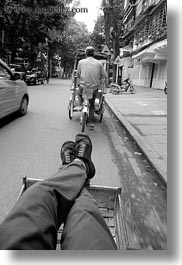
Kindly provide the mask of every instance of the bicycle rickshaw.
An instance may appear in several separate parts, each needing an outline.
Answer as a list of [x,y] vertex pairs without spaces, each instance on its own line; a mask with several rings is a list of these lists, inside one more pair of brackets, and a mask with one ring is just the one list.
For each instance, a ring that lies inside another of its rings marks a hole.
[[[89,101],[93,96],[93,90],[89,89],[84,89],[82,93],[83,103],[81,100],[80,90],[77,84],[77,69],[78,63],[81,59],[85,58],[85,51],[81,49],[80,49],[76,51],[75,61],[73,75],[73,83],[71,89],[71,94],[68,105],[69,117],[70,121],[73,117],[73,113],[76,112],[81,112],[80,122],[82,127],[82,131],[83,133],[88,120],[89,106]],[[105,109],[104,106],[104,90],[105,82],[102,82],[101,88],[98,91],[95,100],[95,114],[99,115],[100,116],[99,121],[102,122],[103,114]],[[99,60],[103,60],[106,62],[107,58],[107,55],[103,53],[97,53],[99,52],[95,53],[94,58],[98,59]]]

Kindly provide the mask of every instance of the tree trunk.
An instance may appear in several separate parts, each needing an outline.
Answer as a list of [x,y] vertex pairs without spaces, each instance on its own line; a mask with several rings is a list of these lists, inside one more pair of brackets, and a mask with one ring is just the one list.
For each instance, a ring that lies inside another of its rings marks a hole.
[[110,30],[111,24],[110,15],[110,11],[107,11],[105,8],[104,13],[104,18],[105,26],[104,24],[105,30],[105,43],[109,48],[110,44]]
[[[113,50],[114,60],[116,59],[120,52],[119,47],[120,49],[119,39],[119,35],[117,23],[115,18],[113,18],[113,25],[114,33],[113,46]],[[116,75],[117,69],[117,65],[115,64],[113,64],[113,82],[117,82],[116,78],[117,74]],[[114,17],[114,14],[113,15]]]

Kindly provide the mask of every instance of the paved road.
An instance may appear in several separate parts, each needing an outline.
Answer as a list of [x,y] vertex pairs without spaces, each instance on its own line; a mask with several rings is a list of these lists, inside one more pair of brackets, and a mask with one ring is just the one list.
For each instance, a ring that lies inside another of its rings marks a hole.
[[[79,113],[74,113],[73,120],[69,121],[67,107],[70,94],[70,89],[71,82],[66,80],[51,79],[50,84],[29,87],[30,99],[29,111],[25,117],[19,118],[13,115],[11,118],[4,120],[0,127],[0,170],[1,174],[0,183],[0,222],[17,199],[21,186],[23,176],[35,178],[47,178],[59,168],[60,164],[59,154],[62,143],[66,140],[73,139],[76,134],[80,132],[81,128],[79,122]],[[166,190],[165,188],[140,151],[133,141],[128,135],[125,129],[121,127],[117,120],[113,119],[110,113],[105,111],[102,123],[98,122],[99,118],[98,116],[94,131],[87,131],[91,138],[93,143],[93,160],[97,169],[96,176],[92,181],[93,184],[98,184],[108,186],[122,186],[122,199],[123,211],[125,219],[129,245],[132,248],[157,249],[166,249],[167,220],[166,195]]]
[[[1,174],[0,183],[0,222],[12,206],[17,198],[21,188],[22,180],[24,176],[36,178],[47,178],[58,169],[60,163],[59,154],[62,143],[66,140],[73,139],[76,134],[80,132],[79,117],[79,113],[75,113],[72,121],[69,120],[67,107],[70,94],[70,81],[64,80],[51,79],[49,84],[34,86],[29,86],[30,100],[29,109],[27,115],[21,118],[13,116],[8,119],[1,121],[0,130],[0,170]],[[109,117],[105,114],[102,124],[96,123],[95,131],[87,131],[93,142],[93,160],[96,166],[97,172],[96,177],[91,181],[95,184],[110,186],[120,186],[120,170],[117,165],[116,153],[121,151],[117,148],[117,144],[118,139],[110,123]],[[116,149],[112,148],[116,145]]]

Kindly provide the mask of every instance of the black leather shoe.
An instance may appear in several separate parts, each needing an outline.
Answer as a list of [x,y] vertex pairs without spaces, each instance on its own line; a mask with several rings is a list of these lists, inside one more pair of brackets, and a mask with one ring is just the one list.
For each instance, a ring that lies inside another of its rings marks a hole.
[[89,136],[83,133],[80,133],[75,136],[76,147],[75,149],[76,151],[75,158],[79,158],[80,159],[85,163],[87,170],[86,170],[88,178],[90,179],[94,177],[95,173],[95,167],[91,159],[92,147],[92,143]]
[[66,141],[62,146],[60,153],[61,158],[62,162],[63,165],[67,165],[73,161],[75,157],[75,146],[76,146],[75,142],[70,141]]

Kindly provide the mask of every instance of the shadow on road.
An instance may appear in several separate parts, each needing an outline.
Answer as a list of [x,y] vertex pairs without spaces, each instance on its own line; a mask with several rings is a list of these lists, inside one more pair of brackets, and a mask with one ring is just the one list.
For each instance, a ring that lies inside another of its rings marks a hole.
[[17,113],[12,113],[14,114],[11,114],[8,116],[4,118],[0,119],[0,128],[4,127],[5,126],[18,118],[19,118]]

